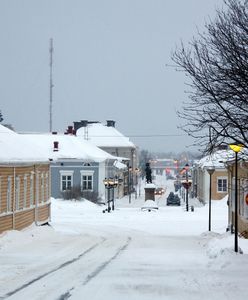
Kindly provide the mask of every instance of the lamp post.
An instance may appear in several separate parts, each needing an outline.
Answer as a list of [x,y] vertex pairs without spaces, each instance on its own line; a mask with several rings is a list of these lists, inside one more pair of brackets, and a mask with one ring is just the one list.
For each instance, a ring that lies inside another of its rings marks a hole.
[[[107,189],[107,205],[108,205],[107,209],[102,212],[108,211],[109,213],[111,210],[110,202],[112,202],[112,210],[116,209],[115,208],[114,201],[114,187],[115,189],[118,185],[118,179],[109,178],[105,178],[103,181],[103,182],[105,186],[106,191]],[[111,196],[110,198],[110,194],[112,194]]]
[[209,192],[209,223],[208,230],[211,231],[211,199],[212,183],[212,174],[213,174],[215,170],[214,167],[209,167],[208,166],[207,171],[210,176]]
[[230,144],[229,146],[235,153],[235,207],[234,224],[235,228],[234,237],[234,251],[237,252],[238,252],[238,153],[242,150],[244,146],[240,144]]
[[184,186],[186,189],[186,211],[189,211],[188,196],[189,183],[188,179],[188,175],[189,165],[187,164],[185,165],[186,177],[186,185]]

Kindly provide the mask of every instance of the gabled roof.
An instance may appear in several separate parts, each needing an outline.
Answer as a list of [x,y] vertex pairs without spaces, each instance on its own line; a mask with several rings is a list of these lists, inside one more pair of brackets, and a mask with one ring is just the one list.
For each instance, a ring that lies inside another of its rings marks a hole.
[[9,129],[4,126],[0,125],[0,163],[4,164],[9,163],[15,163],[38,162],[48,162],[48,157],[43,154],[38,147],[34,145],[23,136]]
[[203,169],[204,168],[210,167],[221,168],[225,168],[224,163],[228,161],[229,160],[234,158],[234,152],[230,150],[220,150],[215,152],[210,155],[208,155],[199,160],[197,163],[198,166]]
[[82,137],[87,139],[94,144],[99,147],[122,147],[135,148],[135,145],[130,141],[128,137],[126,137],[118,131],[115,127],[111,126],[106,126],[100,123],[91,123],[86,126],[87,127],[82,127],[78,129],[76,133],[78,137]]
[[[109,159],[113,160],[117,158],[102,150],[93,144],[86,140],[84,140],[74,135],[56,134],[46,133],[48,134],[25,134],[26,138],[31,142],[38,146],[46,156],[50,159],[56,160],[61,159],[77,159],[94,162],[101,162]],[[54,142],[58,142],[58,151],[54,151]]]

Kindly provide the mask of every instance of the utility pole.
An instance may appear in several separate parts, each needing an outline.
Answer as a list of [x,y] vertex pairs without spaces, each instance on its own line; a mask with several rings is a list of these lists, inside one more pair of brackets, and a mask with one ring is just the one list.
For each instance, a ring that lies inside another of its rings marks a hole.
[[49,50],[50,54],[50,91],[49,114],[50,115],[49,122],[49,131],[52,132],[52,108],[53,92],[53,87],[54,87],[53,83],[53,79],[52,75],[53,75],[52,71],[53,63],[53,40],[51,37],[50,42],[50,46]]

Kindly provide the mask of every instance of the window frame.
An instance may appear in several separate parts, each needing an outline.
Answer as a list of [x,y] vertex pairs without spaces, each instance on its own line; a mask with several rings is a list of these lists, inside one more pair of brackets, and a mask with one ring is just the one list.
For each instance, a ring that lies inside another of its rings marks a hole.
[[[73,179],[74,171],[72,170],[63,170],[59,171],[60,173],[60,191],[63,192],[67,190],[70,190],[73,186]],[[70,185],[70,189],[68,189],[68,183],[69,181],[66,177],[66,189],[63,189],[63,176],[71,176],[70,183],[71,181]]]
[[[94,171],[88,170],[87,171],[83,170],[85,171],[80,171],[81,177],[81,191],[93,191],[94,189]],[[82,178],[87,175],[86,186],[87,184],[86,189],[84,189],[84,185],[83,184],[85,180]],[[88,183],[91,182],[91,189],[88,188]],[[91,176],[91,180],[89,181],[88,176]]]
[[[228,177],[226,176],[220,176],[218,177],[217,178],[217,193],[227,193],[228,191]],[[224,184],[223,185],[224,180],[226,183],[225,188],[227,189],[223,190]],[[221,189],[219,189],[219,181],[223,182],[221,184]]]

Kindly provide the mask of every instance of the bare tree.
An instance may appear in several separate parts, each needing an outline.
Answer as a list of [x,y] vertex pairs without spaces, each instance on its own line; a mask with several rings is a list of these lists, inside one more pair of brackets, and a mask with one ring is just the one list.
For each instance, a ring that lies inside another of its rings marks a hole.
[[2,114],[1,109],[0,112],[0,123],[4,120]]
[[183,71],[190,79],[190,83],[189,100],[183,104],[183,109],[177,113],[186,122],[181,128],[195,139],[195,143],[205,148],[206,151],[210,151],[215,147],[232,142],[241,143],[248,147],[248,5],[245,0],[224,0],[225,5],[223,9],[217,11],[217,15],[215,19],[205,24],[205,31],[195,36],[186,48],[183,42],[177,50],[172,54],[172,58],[179,70]]

